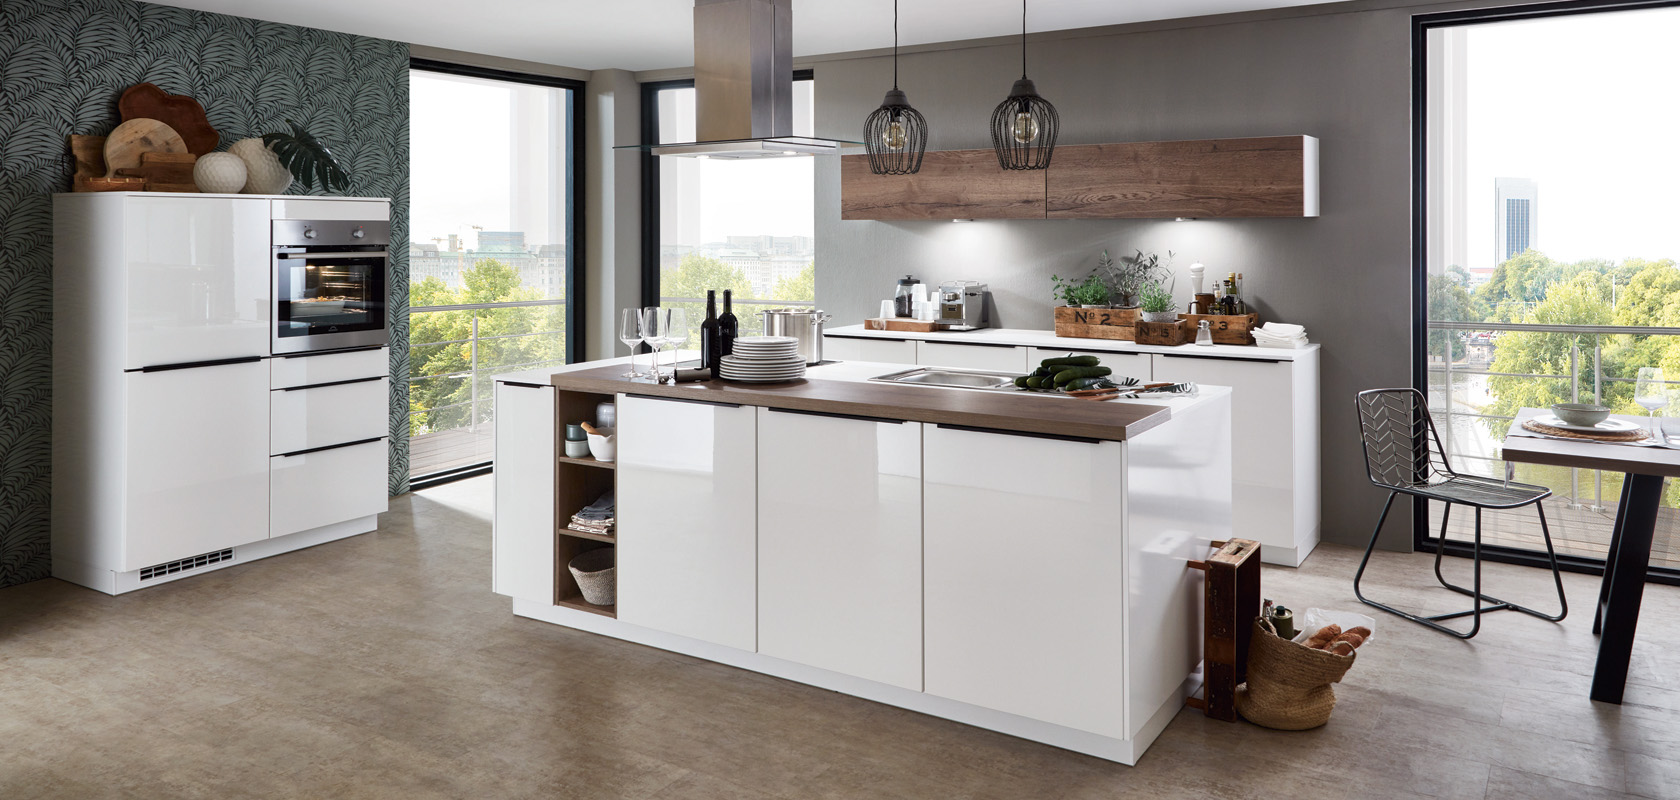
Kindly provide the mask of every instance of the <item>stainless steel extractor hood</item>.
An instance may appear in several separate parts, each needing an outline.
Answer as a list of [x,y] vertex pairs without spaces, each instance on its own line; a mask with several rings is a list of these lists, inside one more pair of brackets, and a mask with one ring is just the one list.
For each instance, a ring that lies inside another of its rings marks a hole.
[[694,9],[696,116],[696,142],[647,146],[655,155],[736,159],[837,153],[842,146],[860,143],[794,135],[792,120],[792,23],[791,0],[697,0]]

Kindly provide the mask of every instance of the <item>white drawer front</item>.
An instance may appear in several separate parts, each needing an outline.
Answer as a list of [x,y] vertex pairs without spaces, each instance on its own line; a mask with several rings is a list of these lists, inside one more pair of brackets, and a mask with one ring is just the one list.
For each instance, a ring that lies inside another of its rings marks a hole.
[[839,361],[858,361],[914,365],[916,361],[916,343],[912,340],[853,337],[824,337],[824,358]]
[[387,511],[387,441],[383,440],[292,456],[275,456],[270,459],[270,538],[277,537]]
[[389,374],[389,352],[387,347],[366,350],[291,357],[277,357],[270,359],[271,371],[271,388],[277,389],[385,376]]
[[388,378],[295,390],[276,390],[271,392],[271,456],[369,439],[388,435]]
[[288,198],[271,200],[272,220],[388,220],[390,204],[384,200],[354,200],[307,198]]
[[919,341],[917,345],[917,365],[986,370],[992,370],[1022,373],[1027,371],[1027,348],[1014,346],[992,346],[980,344],[958,344],[939,342]]

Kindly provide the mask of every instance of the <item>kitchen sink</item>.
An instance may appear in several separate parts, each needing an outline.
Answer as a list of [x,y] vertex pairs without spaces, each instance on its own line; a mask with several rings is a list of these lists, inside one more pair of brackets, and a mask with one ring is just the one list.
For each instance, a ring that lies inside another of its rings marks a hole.
[[874,377],[868,380],[913,385],[1007,391],[1016,391],[1013,381],[1018,375],[1013,373],[945,368],[922,367]]

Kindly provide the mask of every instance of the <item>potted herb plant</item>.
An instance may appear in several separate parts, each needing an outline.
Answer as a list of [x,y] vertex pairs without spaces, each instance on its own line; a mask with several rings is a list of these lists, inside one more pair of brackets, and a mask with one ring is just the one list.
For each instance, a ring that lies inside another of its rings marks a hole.
[[1177,314],[1172,293],[1172,286],[1164,287],[1158,282],[1150,282],[1141,286],[1138,293],[1140,311],[1144,320],[1148,322],[1176,322]]
[[1060,298],[1068,307],[1106,307],[1109,301],[1109,287],[1100,275],[1093,273],[1081,281],[1074,281],[1053,275],[1053,297]]
[[1165,264],[1157,254],[1136,250],[1134,256],[1125,256],[1117,260],[1111,258],[1106,250],[1099,259],[1097,273],[1102,275],[1114,294],[1119,297],[1121,307],[1128,308],[1139,306],[1139,294],[1146,284],[1157,282],[1169,273],[1173,252],[1168,250]]

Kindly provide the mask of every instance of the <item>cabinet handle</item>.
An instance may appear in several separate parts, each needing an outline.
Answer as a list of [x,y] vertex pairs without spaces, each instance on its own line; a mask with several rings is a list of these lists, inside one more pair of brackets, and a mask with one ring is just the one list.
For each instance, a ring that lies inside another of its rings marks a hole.
[[771,412],[860,421],[893,424],[904,424],[906,420],[857,415],[812,411],[799,409],[772,407],[766,407],[766,410]]
[[285,260],[302,259],[306,260],[315,259],[375,258],[382,259],[388,258],[388,251],[384,250],[376,251],[342,251],[320,252],[285,252],[278,254],[278,258]]
[[533,388],[537,389],[552,388],[551,385],[537,384],[515,381],[500,380],[496,382],[503,385],[512,387]]
[[1056,353],[1065,352],[1088,354],[1101,356],[1108,355],[1124,356],[1128,355],[1137,356],[1147,356],[1149,353],[1127,350],[1102,350],[1078,348],[1045,347],[1035,346],[1037,350],[1047,353],[1056,352]]
[[1154,354],[1165,358],[1207,360],[1234,361],[1250,361],[1268,363],[1283,363],[1286,359],[1240,356],[1200,355],[1185,355],[1177,354],[1158,353]]
[[626,397],[660,401],[686,403],[731,408],[739,408],[743,404],[684,398],[679,398],[628,393]]
[[338,444],[306,449],[280,454],[276,457],[289,457],[368,444],[378,442],[383,440],[387,437],[380,436],[367,439]]
[[911,339],[875,336],[855,336],[840,334],[825,334],[825,338],[844,339],[867,341],[873,341],[894,342],[901,343],[911,341]]
[[1057,434],[1050,434],[978,427],[939,423],[936,427],[944,429],[992,434],[1092,444],[1101,444],[1104,440],[1094,438]]
[[250,356],[237,358],[155,365],[143,367],[137,370],[131,369],[124,372],[134,372],[149,373],[185,369],[255,363],[261,361],[261,356]]
[[285,387],[279,390],[287,392],[310,389],[330,387],[384,380],[386,376],[376,376],[365,378],[351,379],[300,386],[292,387]]
[[276,357],[284,359],[288,359],[330,355],[335,355],[383,349],[384,346],[377,345],[369,347],[346,348],[285,354]]
[[928,340],[919,340],[924,344],[947,345],[961,347],[978,347],[993,348],[1016,349],[1022,348],[1024,346],[998,343],[972,342],[959,342]]

